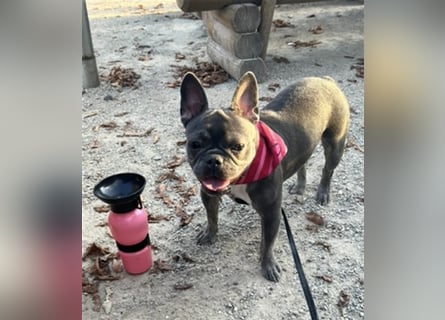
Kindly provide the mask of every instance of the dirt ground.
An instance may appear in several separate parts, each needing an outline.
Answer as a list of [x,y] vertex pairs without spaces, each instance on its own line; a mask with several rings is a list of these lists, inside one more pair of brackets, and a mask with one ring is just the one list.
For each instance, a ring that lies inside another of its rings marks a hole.
[[[106,210],[98,210],[104,204],[92,194],[93,186],[106,176],[122,172],[138,172],[148,180],[141,199],[152,220],[149,225],[156,264],[149,272],[136,276],[119,271],[119,260],[115,259],[110,277],[115,280],[97,280],[92,256],[86,257],[83,262],[84,280],[83,319],[311,319],[293,262],[283,224],[276,242],[275,255],[283,270],[280,283],[271,283],[261,276],[259,263],[260,221],[253,209],[233,203],[224,197],[220,210],[219,239],[213,246],[197,246],[195,237],[206,222],[205,213],[199,197],[198,184],[185,160],[184,131],[179,116],[179,88],[174,86],[178,66],[196,67],[196,62],[209,62],[206,52],[207,34],[202,22],[180,11],[174,1],[87,0],[91,30],[101,82],[101,87],[83,90],[82,97],[83,212],[82,253],[93,243],[108,250],[111,254],[102,253],[102,267],[116,251],[116,246],[108,231]],[[363,3],[343,0],[278,6],[273,18],[290,24],[285,27],[272,26],[266,62],[269,78],[258,86],[262,107],[283,88],[302,77],[327,75],[336,79],[348,98],[351,109],[351,127],[346,151],[334,175],[331,190],[331,202],[326,208],[316,204],[314,198],[324,161],[322,147],[318,147],[308,163],[308,180],[304,204],[299,203],[288,190],[296,180],[296,176],[285,182],[283,201],[318,311],[320,319],[364,319],[364,158]],[[230,79],[205,90],[211,107],[228,106],[237,82]],[[138,76],[127,74],[129,87],[120,87],[119,78],[108,77],[112,69],[118,67],[132,69]],[[306,218],[311,211],[324,218],[324,225],[318,226]],[[306,43],[317,40],[313,46],[296,48],[288,44],[298,40]]]

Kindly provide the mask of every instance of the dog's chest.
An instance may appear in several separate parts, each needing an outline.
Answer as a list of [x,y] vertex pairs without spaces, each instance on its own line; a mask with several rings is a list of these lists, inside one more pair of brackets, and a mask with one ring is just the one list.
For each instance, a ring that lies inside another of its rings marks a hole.
[[242,184],[238,185],[231,185],[230,190],[228,195],[235,201],[239,203],[244,204],[252,205],[252,202],[246,190],[247,184]]

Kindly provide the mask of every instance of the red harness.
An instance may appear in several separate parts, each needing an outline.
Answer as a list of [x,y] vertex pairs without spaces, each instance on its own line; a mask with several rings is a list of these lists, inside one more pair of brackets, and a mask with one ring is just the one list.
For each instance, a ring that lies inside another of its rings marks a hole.
[[280,163],[287,153],[287,147],[282,138],[268,126],[263,122],[259,121],[256,125],[259,131],[259,145],[254,159],[248,168],[238,180],[233,184],[245,184],[258,181],[270,175],[273,171]]

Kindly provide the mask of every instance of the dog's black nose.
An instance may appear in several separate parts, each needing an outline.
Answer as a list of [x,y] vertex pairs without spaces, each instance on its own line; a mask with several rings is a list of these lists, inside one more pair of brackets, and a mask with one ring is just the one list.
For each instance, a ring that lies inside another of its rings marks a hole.
[[220,156],[215,156],[211,158],[209,158],[206,162],[208,167],[212,169],[218,168],[222,165],[223,161],[222,157]]

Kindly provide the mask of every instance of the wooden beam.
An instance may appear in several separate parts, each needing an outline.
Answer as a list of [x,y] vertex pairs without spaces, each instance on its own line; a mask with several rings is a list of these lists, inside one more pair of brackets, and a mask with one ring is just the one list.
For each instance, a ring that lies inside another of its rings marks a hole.
[[213,17],[213,18],[218,20],[227,27],[230,28],[237,33],[243,33],[256,32],[260,24],[260,13],[259,9],[257,5],[250,3],[245,4],[238,4],[227,6],[220,10],[209,11]]
[[259,31],[262,37],[262,44],[263,44],[260,56],[263,60],[265,60],[271,28],[273,17],[275,7],[277,0],[263,0],[261,7],[261,22],[259,27]]
[[[178,6],[182,11],[187,12],[205,11],[214,10],[218,10],[230,5],[246,3],[252,3],[258,5],[256,6],[261,6],[263,0],[176,0]],[[275,4],[287,4],[304,3],[322,1],[320,0],[277,0]]]
[[248,71],[252,71],[255,75],[259,83],[260,83],[266,80],[266,67],[264,62],[261,58],[241,59],[234,56],[215,42],[209,37],[207,48],[207,52],[212,61],[220,65],[225,71],[231,75],[234,79],[239,80],[244,73]]
[[260,56],[261,50],[264,48],[261,34],[257,32],[245,33],[237,33],[227,27],[218,20],[213,18],[212,12],[202,12],[202,19],[206,26],[210,37],[216,42],[235,56],[242,59],[253,58]]

